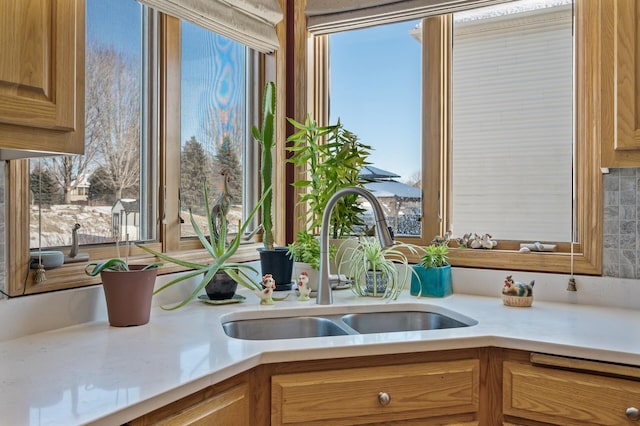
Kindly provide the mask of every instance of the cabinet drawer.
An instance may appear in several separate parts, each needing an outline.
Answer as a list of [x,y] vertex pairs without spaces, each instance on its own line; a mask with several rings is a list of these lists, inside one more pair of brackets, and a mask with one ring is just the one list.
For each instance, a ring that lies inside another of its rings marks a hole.
[[640,382],[625,379],[606,377],[585,373],[560,370],[510,362],[504,362],[503,367],[503,411],[505,415],[514,416],[559,425],[638,425],[626,417],[626,409],[633,406],[640,407]]
[[[460,361],[420,363],[392,366],[374,367],[279,375],[272,377],[272,425],[319,424],[354,424],[423,418],[477,412],[479,403],[479,360],[460,360]],[[384,393],[390,397],[389,403],[384,405],[379,393]]]

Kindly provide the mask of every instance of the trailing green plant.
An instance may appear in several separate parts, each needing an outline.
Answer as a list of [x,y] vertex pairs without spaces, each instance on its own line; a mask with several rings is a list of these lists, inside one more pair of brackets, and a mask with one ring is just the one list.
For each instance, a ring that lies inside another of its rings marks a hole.
[[[318,229],[321,225],[322,217],[329,199],[337,190],[351,186],[364,186],[359,176],[361,168],[368,164],[367,159],[370,153],[371,147],[362,143],[355,134],[344,128],[339,119],[336,125],[320,126],[308,114],[303,124],[289,118],[288,120],[298,131],[290,136],[286,141],[291,143],[287,149],[293,154],[288,161],[296,165],[304,174],[304,178],[294,181],[293,186],[307,189],[297,203],[308,207],[303,218],[307,230]],[[363,224],[361,213],[365,211],[357,203],[358,198],[357,194],[349,194],[339,200],[334,207],[330,221],[331,228],[330,235],[334,238],[341,238],[350,234],[354,226]]]
[[260,130],[254,125],[252,131],[253,137],[261,144],[261,184],[264,202],[262,208],[262,218],[261,225],[264,231],[263,242],[265,250],[274,250],[272,203],[273,198],[270,189],[272,185],[273,161],[273,151],[275,144],[275,117],[276,105],[275,84],[272,82],[268,82],[265,87],[263,96],[262,107],[262,112],[263,116]]
[[421,265],[426,268],[440,267],[448,265],[448,257],[449,247],[445,244],[432,244],[424,248],[425,252],[421,259]]
[[345,249],[339,264],[339,273],[344,274],[353,280],[352,290],[359,296],[364,296],[368,295],[363,283],[368,272],[373,272],[374,288],[374,296],[376,291],[377,270],[386,276],[388,281],[387,288],[382,296],[395,300],[404,289],[412,274],[417,275],[409,265],[408,260],[403,250],[407,250],[414,254],[418,254],[418,247],[410,244],[397,243],[389,247],[382,247],[378,238],[365,236],[359,238],[358,244]]
[[182,307],[197,296],[205,287],[218,271],[224,271],[237,283],[251,290],[262,290],[261,285],[253,281],[247,270],[254,275],[260,274],[257,270],[248,264],[228,261],[239,248],[242,235],[258,210],[263,205],[265,197],[271,194],[271,188],[267,188],[258,202],[247,217],[244,223],[239,220],[237,233],[232,240],[228,243],[228,229],[226,217],[222,216],[222,222],[218,234],[218,238],[214,238],[212,218],[207,187],[205,182],[204,187],[205,204],[207,213],[208,236],[205,236],[196,222],[191,211],[189,213],[191,223],[195,233],[214,263],[209,264],[191,262],[176,258],[141,245],[142,249],[165,261],[173,263],[192,270],[167,283],[155,290],[155,294],[178,283],[203,274],[202,279],[193,292],[182,301],[175,305],[162,309],[172,310]]
[[[288,245],[288,256],[295,262],[300,262],[309,263],[314,270],[319,270],[320,265],[320,242],[315,236],[306,231],[299,231],[297,235],[296,241]],[[330,245],[329,250],[329,258],[333,258],[338,248]]]
[[[128,264],[123,260],[119,258],[113,258],[100,263],[91,263],[87,264],[84,271],[87,275],[92,276],[96,276],[101,272],[106,270],[111,271],[125,272],[130,271]],[[140,270],[145,270],[155,268],[163,265],[159,261],[151,264],[147,265]]]

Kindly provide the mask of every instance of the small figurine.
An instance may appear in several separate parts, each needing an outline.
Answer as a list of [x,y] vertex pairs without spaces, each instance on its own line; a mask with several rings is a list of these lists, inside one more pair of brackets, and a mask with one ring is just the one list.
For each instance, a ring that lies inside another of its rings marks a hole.
[[298,301],[306,301],[310,300],[311,287],[309,285],[309,278],[307,272],[302,271],[297,279],[297,283],[299,294]]
[[271,305],[274,303],[272,298],[273,292],[276,286],[275,280],[272,276],[272,274],[265,274],[262,279],[262,284],[265,288],[263,290],[256,292],[257,296],[261,299],[260,304],[263,305]]
[[504,285],[502,290],[502,294],[513,296],[522,297],[529,297],[533,296],[532,291],[535,281],[536,280],[532,280],[529,284],[513,281],[512,275],[508,275],[504,281]]
[[487,249],[491,249],[498,245],[496,241],[491,239],[493,237],[489,234],[485,234],[481,237],[482,247],[482,248]]

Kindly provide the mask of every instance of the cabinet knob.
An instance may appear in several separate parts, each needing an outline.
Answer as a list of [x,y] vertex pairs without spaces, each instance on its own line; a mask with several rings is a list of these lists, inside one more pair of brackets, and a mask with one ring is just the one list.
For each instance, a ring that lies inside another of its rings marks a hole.
[[634,407],[630,407],[626,409],[626,416],[629,420],[636,421],[640,420],[640,411],[638,408]]
[[388,393],[384,392],[379,392],[378,395],[378,400],[380,404],[380,405],[385,406],[389,405],[391,401],[391,397]]

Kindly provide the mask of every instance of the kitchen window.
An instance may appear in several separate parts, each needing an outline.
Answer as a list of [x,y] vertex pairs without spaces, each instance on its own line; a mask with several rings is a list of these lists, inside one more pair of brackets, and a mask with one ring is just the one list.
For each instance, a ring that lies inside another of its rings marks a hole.
[[[24,247],[17,241],[8,241],[7,291],[12,297],[97,283],[82,273],[88,258],[92,261],[129,254],[141,263],[147,255],[133,245],[127,249],[126,242],[145,244],[159,250],[184,252],[193,259],[203,256],[199,242],[192,237],[188,211],[191,207],[198,218],[203,216],[202,184],[207,180],[212,200],[223,190],[217,176],[223,168],[233,168],[234,214],[240,217],[256,201],[243,189],[245,180],[252,178],[255,143],[248,137],[253,118],[253,93],[259,85],[254,81],[253,62],[259,55],[241,44],[196,26],[156,12],[129,0],[87,0],[85,60],[85,154],[81,156],[57,156],[26,160],[13,160],[8,163],[7,192],[21,195],[9,199],[7,225],[22,227],[30,236],[29,247]],[[35,284],[29,267],[29,250],[59,250],[66,254],[70,251],[75,223],[81,225],[75,232],[79,246],[78,258],[62,267],[46,271],[46,281]]]
[[[398,231],[400,239],[425,245],[435,236],[451,230],[456,238],[468,233],[493,234],[499,245],[493,250],[452,249],[450,258],[453,265],[562,272],[600,273],[601,229],[601,184],[597,158],[594,153],[598,137],[586,127],[598,112],[588,101],[594,95],[592,82],[596,68],[588,67],[595,55],[588,45],[596,40],[589,29],[595,22],[590,2],[575,4],[568,0],[514,1],[501,6],[345,32],[327,35],[329,47],[330,103],[327,107],[334,121],[338,116],[355,134],[368,136],[362,140],[382,152],[372,165],[393,173],[384,180],[421,189],[420,207],[410,205],[397,193],[396,202],[386,207],[391,224],[419,212],[419,235]],[[554,252],[519,253],[520,244],[540,241],[557,246]],[[390,62],[374,55],[375,66],[358,57],[378,48],[392,51],[395,42],[397,47]],[[381,116],[365,127],[351,108],[354,102],[362,102],[359,111]],[[388,165],[408,152],[422,161],[416,178],[411,159],[401,161],[406,166]],[[406,70],[417,58],[421,61],[419,83]],[[414,125],[421,124],[421,131],[408,142],[404,135]],[[404,61],[397,51],[417,48],[408,41],[421,46]],[[377,94],[393,91],[388,102],[376,103]],[[340,55],[347,46],[354,47],[346,65]],[[353,96],[360,89],[368,91],[371,97]],[[421,93],[420,103],[414,100],[416,92]],[[393,210],[404,202],[404,211]]]

